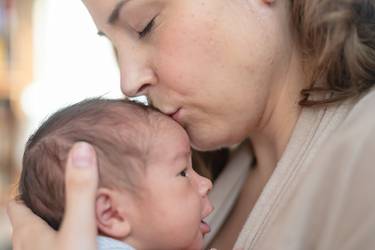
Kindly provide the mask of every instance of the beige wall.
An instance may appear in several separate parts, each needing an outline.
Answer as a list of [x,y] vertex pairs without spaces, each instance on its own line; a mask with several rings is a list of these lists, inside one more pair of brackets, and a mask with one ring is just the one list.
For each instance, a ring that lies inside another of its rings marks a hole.
[[[0,162],[0,249],[8,249],[10,236],[10,227],[5,214],[5,205],[11,193],[12,186],[8,185],[16,180],[18,166],[15,166],[15,162],[13,158],[13,154],[16,137],[16,129],[15,124],[22,123],[23,115],[20,108],[20,99],[22,90],[32,79],[32,64],[33,60],[32,55],[32,10],[33,0],[21,1],[13,1],[16,5],[13,14],[10,25],[11,29],[10,37],[11,57],[10,65],[5,65],[4,60],[4,54],[0,55],[0,100],[2,103],[0,107],[0,117],[1,121],[0,132],[1,143],[0,148],[2,152]],[[1,47],[5,44],[0,44]]]
[[[27,0],[29,1],[15,1],[15,7],[13,11],[13,16],[11,19],[10,27],[11,49],[11,61],[8,67],[3,63],[4,55],[0,56],[0,98],[3,99],[11,99],[14,110],[18,116],[19,112],[19,100],[20,94],[25,85],[31,82],[32,78],[32,9],[33,1]],[[4,44],[0,44],[0,46],[4,46]]]

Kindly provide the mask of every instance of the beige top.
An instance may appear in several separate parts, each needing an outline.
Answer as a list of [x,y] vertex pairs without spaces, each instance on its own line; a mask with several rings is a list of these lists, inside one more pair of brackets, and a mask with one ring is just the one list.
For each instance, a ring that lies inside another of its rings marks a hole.
[[[360,98],[324,108],[307,108],[303,110],[286,149],[282,157],[249,216],[237,241],[235,249],[290,250],[350,250],[375,249],[375,191],[375,143],[375,88]],[[213,231],[206,243],[210,241],[230,211],[235,199],[248,172],[248,168],[251,157],[246,155],[247,150],[240,148],[234,155],[228,166],[215,184],[214,188],[210,197],[215,205],[215,213],[208,219],[213,226]],[[228,199],[228,191],[233,199]]]
[[303,110],[286,149],[282,157],[249,216],[235,245],[235,249],[259,249],[270,250],[274,249],[301,250],[315,249],[320,250],[375,250],[375,245],[375,89],[362,97],[355,100],[349,100],[341,104],[322,109],[307,108]]
[[204,240],[206,248],[218,232],[234,205],[237,199],[249,173],[250,166],[253,161],[253,157],[251,156],[248,144],[242,144],[231,152],[231,158],[223,171],[215,181],[213,189],[209,192],[209,198],[214,208],[213,212],[206,219],[211,228],[211,232],[205,236]]

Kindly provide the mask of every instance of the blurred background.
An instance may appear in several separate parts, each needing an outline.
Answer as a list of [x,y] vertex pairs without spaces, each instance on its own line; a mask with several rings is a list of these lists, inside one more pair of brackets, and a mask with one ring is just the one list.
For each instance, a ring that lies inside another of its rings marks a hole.
[[120,97],[119,74],[109,41],[97,35],[97,31],[86,9],[80,0],[0,0],[0,249],[5,250],[11,249],[10,239],[11,229],[8,219],[5,214],[5,206],[8,200],[15,194],[18,176],[20,172],[22,155],[25,143],[28,137],[47,116],[61,107],[92,96]]

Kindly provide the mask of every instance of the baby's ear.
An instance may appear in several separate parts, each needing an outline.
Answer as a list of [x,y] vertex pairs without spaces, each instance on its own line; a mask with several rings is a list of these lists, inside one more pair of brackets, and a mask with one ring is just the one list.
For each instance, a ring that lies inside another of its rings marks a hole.
[[124,209],[120,207],[123,203],[119,200],[122,195],[118,195],[119,191],[113,190],[106,188],[99,188],[97,193],[96,204],[96,215],[97,225],[100,232],[107,236],[121,240],[125,239],[129,235],[131,231],[131,227],[128,215]]

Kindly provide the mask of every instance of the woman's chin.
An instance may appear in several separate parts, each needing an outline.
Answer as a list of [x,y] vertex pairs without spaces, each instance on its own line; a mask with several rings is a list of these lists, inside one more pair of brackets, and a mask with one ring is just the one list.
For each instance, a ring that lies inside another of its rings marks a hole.
[[190,125],[185,126],[186,131],[189,135],[191,146],[195,149],[199,151],[210,151],[232,146],[240,143],[247,137],[247,133],[246,129],[238,128],[233,128],[233,126],[226,127],[222,126],[222,130],[218,128],[219,126],[205,124],[201,124],[195,123],[194,125],[188,124]]
[[194,131],[188,131],[189,137],[191,142],[191,146],[195,149],[199,151],[211,151],[221,149],[223,148],[232,146],[241,143],[241,140],[235,140],[235,139],[228,136],[221,136],[221,138],[219,133],[215,133],[214,134],[212,130],[210,132],[204,133],[205,132],[198,133],[194,133]]
[[215,150],[221,148],[222,148],[222,146],[212,142],[205,140],[200,139],[196,139],[192,136],[190,136],[191,144],[192,148],[199,151],[210,151]]

